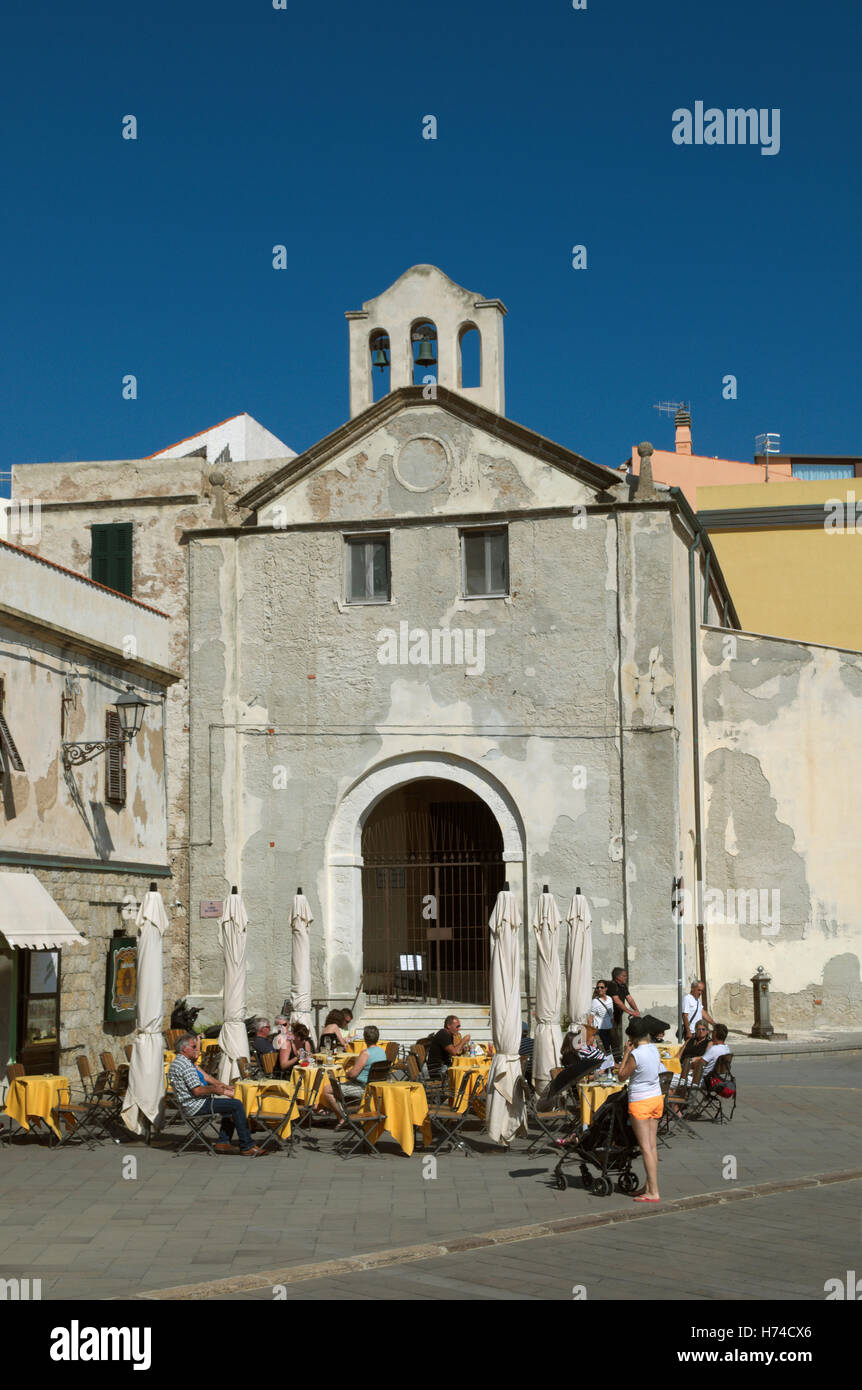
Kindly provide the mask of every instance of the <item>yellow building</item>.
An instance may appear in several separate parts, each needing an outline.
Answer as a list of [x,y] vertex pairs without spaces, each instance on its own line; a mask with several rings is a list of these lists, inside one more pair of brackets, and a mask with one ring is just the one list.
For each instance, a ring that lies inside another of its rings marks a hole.
[[859,651],[862,647],[862,478],[847,478],[804,481],[796,477],[793,481],[697,487],[697,516],[708,530],[739,615],[744,630]]

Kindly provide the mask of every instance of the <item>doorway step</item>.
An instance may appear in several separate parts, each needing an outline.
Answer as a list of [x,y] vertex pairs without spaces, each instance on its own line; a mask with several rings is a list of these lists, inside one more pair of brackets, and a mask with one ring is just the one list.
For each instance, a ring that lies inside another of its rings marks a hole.
[[491,1042],[490,1013],[489,1007],[472,1004],[464,1005],[446,1001],[434,1005],[415,1003],[381,1005],[367,1004],[351,1025],[360,1033],[364,1025],[373,1024],[378,1026],[382,1040],[410,1044],[442,1028],[446,1017],[453,1013],[457,1014],[462,1026],[461,1031],[470,1035],[472,1039],[481,1042]]

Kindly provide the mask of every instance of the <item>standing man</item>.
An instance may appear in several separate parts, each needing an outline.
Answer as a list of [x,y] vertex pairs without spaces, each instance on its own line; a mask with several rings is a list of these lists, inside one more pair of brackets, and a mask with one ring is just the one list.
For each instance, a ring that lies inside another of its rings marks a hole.
[[217,1143],[213,1146],[219,1153],[234,1153],[231,1141],[235,1125],[243,1156],[257,1156],[262,1152],[252,1141],[247,1118],[242,1102],[236,1098],[234,1088],[218,1081],[203,1071],[197,1064],[200,1053],[200,1041],[194,1034],[184,1034],[177,1042],[177,1053],[169,1068],[168,1079],[183,1115],[215,1113],[223,1116]]
[[714,1021],[704,1009],[702,1001],[705,986],[703,980],[696,980],[691,983],[690,992],[684,996],[682,1006],[682,1017],[683,1033],[680,1041],[688,1041],[692,1036],[696,1026],[702,1019],[714,1026]]
[[622,1016],[640,1017],[640,1013],[634,1000],[629,993],[627,970],[623,967],[617,967],[612,970],[608,993],[614,1008],[614,1018],[611,1042],[612,1053],[618,1062],[622,1055]]

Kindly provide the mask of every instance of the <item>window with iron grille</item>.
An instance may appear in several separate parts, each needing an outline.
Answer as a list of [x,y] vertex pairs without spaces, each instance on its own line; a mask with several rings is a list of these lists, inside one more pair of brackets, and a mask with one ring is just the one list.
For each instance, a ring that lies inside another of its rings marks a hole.
[[485,530],[466,530],[461,533],[462,545],[462,576],[464,597],[496,597],[507,596],[509,592],[509,571],[508,534],[505,527]]
[[116,711],[110,710],[106,712],[106,739],[110,741],[106,754],[106,777],[105,798],[107,803],[120,807],[126,804],[126,785],[125,744],[121,736],[121,727],[119,715]]
[[346,583],[346,600],[348,604],[389,603],[390,596],[390,552],[388,536],[369,537],[346,537],[347,566]]

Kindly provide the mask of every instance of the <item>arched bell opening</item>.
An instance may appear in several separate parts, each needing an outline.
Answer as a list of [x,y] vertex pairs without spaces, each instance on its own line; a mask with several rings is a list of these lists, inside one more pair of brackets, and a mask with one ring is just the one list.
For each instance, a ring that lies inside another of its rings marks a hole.
[[413,361],[413,385],[426,385],[426,378],[431,377],[436,382],[438,375],[438,341],[436,325],[430,320],[419,320],[411,326],[411,349]]
[[369,345],[372,401],[377,401],[390,392],[391,387],[390,380],[391,362],[390,341],[388,333],[382,329],[375,329],[369,336]]
[[481,333],[474,323],[466,323],[460,328],[458,338],[458,385],[462,388],[481,388]]

